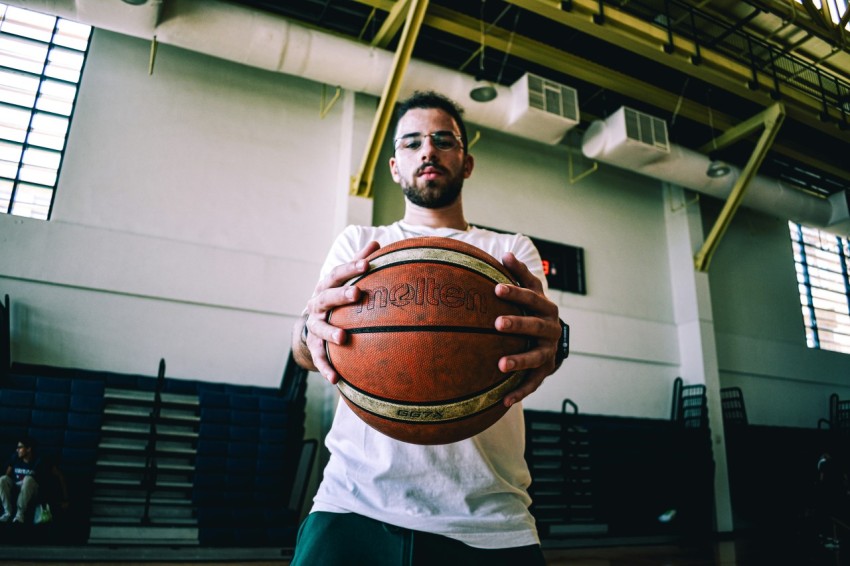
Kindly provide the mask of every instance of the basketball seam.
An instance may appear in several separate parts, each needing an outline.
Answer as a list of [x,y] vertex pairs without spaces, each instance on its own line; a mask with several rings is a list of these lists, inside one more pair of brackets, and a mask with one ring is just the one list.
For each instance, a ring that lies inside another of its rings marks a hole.
[[[461,251],[451,250],[440,248],[426,247],[428,248],[413,248],[397,250],[374,259],[370,263],[370,269],[365,273],[348,281],[346,285],[355,283],[366,276],[389,267],[413,263],[428,263],[448,265],[462,268],[477,274],[496,283],[516,285],[515,281],[505,274],[498,268],[486,261]],[[442,257],[430,257],[412,256],[412,252],[424,252],[441,252]],[[485,269],[476,269],[474,265],[483,266]],[[460,261],[459,258],[467,258],[467,261]],[[400,259],[395,259],[397,255]]]
[[387,333],[398,332],[438,332],[455,333],[478,334],[512,336],[492,328],[439,325],[435,326],[415,325],[395,325],[393,326],[359,327],[346,329],[346,332],[353,334]]
[[524,371],[514,373],[495,386],[467,398],[441,403],[416,403],[392,401],[372,396],[362,391],[343,380],[338,381],[337,386],[341,394],[357,407],[369,413],[392,421],[419,424],[432,424],[452,422],[466,419],[483,412],[494,406],[510,391],[517,387],[525,375]]

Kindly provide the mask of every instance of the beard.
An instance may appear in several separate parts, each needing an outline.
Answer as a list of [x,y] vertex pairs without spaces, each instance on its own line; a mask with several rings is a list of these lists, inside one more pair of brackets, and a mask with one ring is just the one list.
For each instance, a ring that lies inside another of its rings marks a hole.
[[422,166],[437,167],[446,174],[442,179],[430,180],[417,184],[418,176],[418,169],[415,173],[412,180],[406,180],[400,183],[404,195],[409,202],[421,207],[431,209],[439,209],[453,204],[460,196],[464,180],[462,174],[449,175],[447,170],[433,164],[429,163]]

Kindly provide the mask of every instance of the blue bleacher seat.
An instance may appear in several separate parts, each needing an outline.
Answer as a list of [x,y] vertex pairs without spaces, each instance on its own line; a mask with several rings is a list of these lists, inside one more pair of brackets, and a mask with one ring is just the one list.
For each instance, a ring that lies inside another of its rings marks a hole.
[[27,408],[31,408],[34,401],[34,392],[25,390],[3,389],[5,390],[0,390],[0,408],[12,407]]
[[197,474],[220,471],[224,470],[226,461],[226,457],[222,455],[198,455],[195,459],[195,470]]
[[270,411],[281,412],[286,411],[289,407],[289,402],[281,397],[273,396],[263,396],[259,398],[259,409],[264,412]]
[[229,444],[228,447],[227,454],[228,458],[250,458],[256,461],[258,454],[258,446],[256,442],[235,442]]
[[98,413],[91,413],[69,412],[67,416],[67,425],[69,429],[80,430],[100,430],[102,422],[102,415]]
[[278,444],[285,443],[287,439],[291,435],[289,430],[285,428],[264,428],[258,429],[259,435],[259,439],[262,444]]
[[97,449],[84,449],[80,448],[64,447],[62,451],[61,461],[64,466],[90,467],[97,461]]
[[222,383],[198,382],[198,393],[199,395],[204,392],[218,392],[222,393],[226,391],[226,384]]
[[99,432],[69,430],[65,430],[64,446],[70,448],[93,448],[97,447],[100,437]]
[[27,424],[20,424],[0,423],[3,426],[0,426],[0,460],[4,460],[8,461],[8,457],[15,452],[15,447],[17,442],[28,434],[28,428]]
[[3,408],[0,412],[0,422],[4,427],[7,425],[21,425],[26,426],[30,424],[32,410],[24,408]]
[[216,440],[210,440],[202,438],[198,439],[197,452],[198,455],[210,456],[215,455],[226,456],[228,444],[226,441]]
[[105,401],[102,395],[98,396],[94,395],[80,394],[72,394],[69,405],[71,411],[81,413],[89,413],[102,414],[105,402]]
[[279,473],[271,473],[265,474],[258,474],[254,479],[255,494],[264,497],[268,494],[280,489],[283,483],[281,480]]
[[53,428],[64,429],[66,425],[67,417],[66,411],[46,410],[36,409],[32,411],[31,419],[32,425],[47,428]]
[[70,393],[71,380],[66,378],[37,376],[36,381],[36,389],[38,392],[51,393]]
[[228,439],[230,434],[229,426],[225,424],[213,423],[209,423],[201,422],[199,429],[199,439],[209,440],[210,439]]
[[253,395],[237,394],[231,394],[229,406],[233,409],[242,410],[251,410],[256,411],[259,407],[258,397]]
[[254,473],[256,465],[256,459],[251,457],[232,457],[229,455],[226,462],[225,469],[228,474],[233,473],[244,473],[250,471],[252,475],[251,483],[253,484]]
[[163,391],[176,394],[195,395],[198,393],[198,382],[193,380],[166,378],[163,385]]
[[103,381],[83,378],[72,379],[71,390],[72,395],[76,395],[103,396],[105,388],[105,384]]
[[289,425],[290,421],[293,419],[289,412],[260,412],[260,426],[266,428],[268,427],[273,428],[284,428]]
[[68,410],[70,394],[43,392],[36,390],[35,394],[34,407],[39,409],[62,410]]
[[260,474],[271,474],[277,480],[275,480],[278,484],[282,484],[280,475],[287,469],[287,464],[289,461],[284,457],[278,458],[256,459],[256,469],[258,473],[257,481],[260,481]]
[[208,408],[229,408],[229,396],[225,393],[213,391],[202,391],[199,396],[199,403],[202,410]]
[[257,427],[236,426],[232,425],[229,428],[229,437],[231,442],[251,442],[256,443],[260,435],[260,429]]
[[229,424],[231,410],[224,408],[212,408],[202,407],[200,413],[200,419],[202,423],[210,423]]
[[230,421],[232,425],[242,426],[257,427],[260,425],[260,418],[261,414],[257,411],[239,410],[231,410]]
[[5,386],[10,389],[15,389],[36,390],[36,378],[30,375],[26,375],[11,373],[6,378]]
[[34,426],[30,426],[28,430],[28,435],[35,439],[39,445],[39,451],[42,452],[53,449],[59,448],[63,445],[64,439],[64,430],[61,428],[49,428]]

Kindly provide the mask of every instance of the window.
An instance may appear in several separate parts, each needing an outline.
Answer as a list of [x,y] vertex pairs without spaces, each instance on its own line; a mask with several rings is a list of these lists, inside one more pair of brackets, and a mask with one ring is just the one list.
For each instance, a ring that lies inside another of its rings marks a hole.
[[91,33],[91,27],[59,18],[0,4],[0,213],[46,219],[50,216],[67,136]]
[[846,353],[850,353],[850,309],[847,302],[850,297],[850,243],[847,239],[812,228],[789,222],[790,231],[807,342],[809,347]]
[[[844,15],[848,7],[847,0],[826,0],[826,12],[828,12],[828,17],[836,26],[840,24],[841,19]],[[824,3],[820,0],[813,0],[812,5],[816,9],[823,12],[824,10]],[[797,4],[803,5],[803,0],[796,0]],[[850,24],[846,24],[845,29],[850,30]]]

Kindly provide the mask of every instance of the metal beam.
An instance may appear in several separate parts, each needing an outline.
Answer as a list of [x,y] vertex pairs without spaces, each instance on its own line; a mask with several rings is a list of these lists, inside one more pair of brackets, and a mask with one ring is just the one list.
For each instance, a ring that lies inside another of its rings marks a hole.
[[[740,97],[765,106],[774,102],[767,90],[754,90],[747,85],[753,78],[759,85],[773,85],[773,77],[760,71],[754,77],[752,68],[702,46],[698,50],[696,44],[684,36],[673,34],[672,44],[676,47],[668,54],[664,49],[670,42],[667,30],[612,7],[606,9],[603,24],[594,23],[592,16],[598,12],[598,0],[572,0],[572,9],[568,11],[561,10],[542,0],[504,0],[509,3],[637,54],[693,77],[706,81]],[[783,100],[788,104],[787,113],[789,117],[845,142],[850,141],[850,136],[837,128],[834,124],[818,118],[824,111],[822,98],[791,88],[782,89]],[[700,64],[696,65],[691,61],[699,54]],[[837,120],[842,117],[834,112],[830,117]]]
[[701,272],[707,272],[711,259],[742,201],[749,184],[763,161],[785,117],[785,109],[781,103],[776,103],[760,113],[725,133],[718,140],[718,148],[726,146],[747,136],[759,126],[764,128],[762,133],[751,156],[734,186],[725,204],[700,250],[696,255],[694,259],[695,268]]
[[[793,25],[803,31],[807,32],[821,40],[850,53],[850,45],[840,41],[836,42],[836,38],[832,30],[825,29],[803,18],[797,18],[797,10],[794,6],[794,2],[777,2],[769,0],[747,0],[747,3],[757,7],[778,17],[783,20],[790,20]],[[790,3],[791,11],[790,16],[787,10]],[[801,4],[799,9],[806,11]],[[841,32],[842,25],[839,29]]]
[[410,0],[399,0],[391,9],[386,19],[372,40],[371,45],[374,47],[386,48],[403,24],[405,20],[404,16]]
[[[624,74],[519,34],[495,26],[488,29],[487,47],[491,49],[509,53],[513,56],[542,66],[669,112],[673,112],[692,121],[724,131],[736,126],[737,120],[729,115],[629,75]],[[434,4],[424,19],[424,25],[475,43],[480,42],[480,24],[478,19]],[[798,149],[777,142],[772,149],[777,153],[812,166],[837,178],[850,181],[850,171],[823,160],[809,153],[803,154]],[[737,81],[718,73],[710,75],[698,75],[701,79],[724,88],[734,88],[735,94],[744,94],[762,104],[768,105],[774,102],[765,92],[757,93],[745,87],[742,81]],[[807,110],[787,113],[802,122],[837,137],[845,144],[850,136],[833,125],[817,121],[817,111]],[[644,23],[645,32],[653,38],[650,51],[656,56],[671,60],[671,56],[663,53],[661,47],[668,39],[665,31]],[[572,17],[576,15],[556,9],[555,3],[542,0],[505,0],[522,7],[527,3],[541,9],[549,9],[545,14],[561,18]],[[591,16],[576,17],[585,22],[577,29],[596,35],[607,34],[610,27],[593,24]],[[396,3],[392,0],[355,0],[359,3],[385,11],[391,10]],[[614,10],[606,10],[606,23],[617,22],[621,15]],[[688,62],[682,66],[691,73],[697,72],[702,65],[697,66]],[[573,0],[574,7],[580,2],[587,8],[588,3],[593,4],[592,0]],[[681,48],[685,42],[676,38],[677,48]]]
[[411,0],[404,27],[393,59],[391,71],[381,97],[371,131],[369,140],[360,170],[351,180],[350,195],[371,198],[375,167],[380,153],[380,149],[387,132],[404,74],[411,58],[413,49],[428,6],[428,0]]

